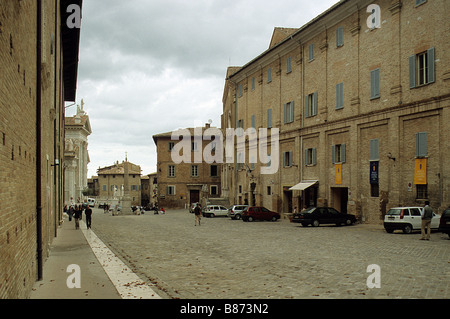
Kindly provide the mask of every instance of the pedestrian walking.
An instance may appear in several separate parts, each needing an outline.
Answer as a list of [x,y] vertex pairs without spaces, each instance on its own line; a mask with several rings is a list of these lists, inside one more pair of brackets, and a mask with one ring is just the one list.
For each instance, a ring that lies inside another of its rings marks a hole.
[[87,229],[90,229],[91,227],[92,210],[88,204],[85,210],[86,219]]
[[198,225],[197,224],[197,220],[200,227],[201,223],[201,209],[200,204],[197,203],[196,207],[194,209],[195,221],[194,226]]
[[430,240],[431,225],[431,221],[433,216],[433,211],[431,207],[429,206],[430,202],[426,200],[423,210],[421,228],[421,240]]
[[82,214],[81,207],[79,205],[75,205],[74,215],[75,223],[75,229],[79,229],[79,221],[81,218],[81,212]]
[[68,210],[69,221],[71,221],[74,214],[74,207],[75,206],[71,205]]

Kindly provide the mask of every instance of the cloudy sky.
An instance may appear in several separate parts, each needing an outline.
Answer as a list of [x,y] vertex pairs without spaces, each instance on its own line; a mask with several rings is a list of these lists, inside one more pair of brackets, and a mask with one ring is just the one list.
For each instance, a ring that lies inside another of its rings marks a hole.
[[[90,160],[88,176],[96,175],[97,168],[111,165],[117,160],[122,161],[127,151],[129,161],[141,166],[143,175],[156,172],[156,149],[152,135],[182,128],[199,126],[212,120],[212,126],[220,127],[220,117],[222,110],[222,97],[227,66],[243,66],[268,48],[274,27],[300,27],[333,5],[338,0],[280,0],[274,1],[262,0],[110,0],[106,1],[84,0],[83,4],[77,98],[78,105],[84,98],[85,110],[89,116],[93,132],[89,139]],[[74,116],[77,107],[73,106],[66,110],[66,116]]]

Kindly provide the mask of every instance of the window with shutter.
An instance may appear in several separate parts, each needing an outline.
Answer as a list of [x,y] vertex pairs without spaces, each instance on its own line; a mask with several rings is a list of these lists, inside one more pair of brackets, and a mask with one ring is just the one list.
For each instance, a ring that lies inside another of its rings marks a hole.
[[286,73],[290,73],[292,72],[291,57],[288,57],[286,61],[286,65],[287,63],[286,68],[287,68]]
[[270,67],[267,71],[267,83],[273,82],[272,81],[272,70]]
[[427,155],[427,133],[425,132],[420,132],[416,134],[416,157],[426,157]]
[[272,109],[268,109],[267,112],[267,128],[272,128]]
[[314,44],[310,44],[309,47],[309,61],[315,60],[314,59]]
[[336,46],[339,47],[343,46],[344,42],[343,44],[343,27],[339,27],[338,29],[337,27],[336,38]]
[[411,89],[420,86],[436,82],[435,81],[435,48],[433,47],[425,51],[420,53],[409,57],[409,86]]
[[379,159],[379,140],[377,139],[373,139],[371,140],[370,141],[370,161],[378,161]]
[[380,96],[380,68],[371,71],[371,93],[370,98],[372,99],[379,98]]
[[343,93],[344,95],[343,88],[343,83],[338,83],[336,87],[336,109],[341,109],[344,107],[343,100]]

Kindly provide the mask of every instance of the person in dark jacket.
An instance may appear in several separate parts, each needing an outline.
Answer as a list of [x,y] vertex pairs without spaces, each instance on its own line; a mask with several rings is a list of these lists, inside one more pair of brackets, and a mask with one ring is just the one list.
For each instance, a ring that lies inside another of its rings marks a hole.
[[92,210],[88,204],[85,210],[86,219],[87,229],[90,229],[91,227],[91,222]]
[[429,206],[430,202],[426,200],[425,205],[423,211],[421,229],[421,233],[422,237],[419,239],[424,240],[430,240],[431,225],[431,221],[433,217],[433,211],[431,207]]

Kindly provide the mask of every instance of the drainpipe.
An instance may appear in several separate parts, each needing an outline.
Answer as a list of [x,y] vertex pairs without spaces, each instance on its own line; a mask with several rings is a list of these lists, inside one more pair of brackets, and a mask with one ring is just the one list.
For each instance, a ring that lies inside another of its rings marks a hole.
[[43,262],[42,245],[43,247],[42,238],[42,195],[41,176],[42,172],[41,163],[41,91],[42,86],[41,81],[41,64],[42,54],[41,50],[42,32],[42,4],[41,0],[37,0],[37,30],[36,53],[37,58],[36,61],[36,206],[37,248],[37,261],[38,281],[43,280]]

